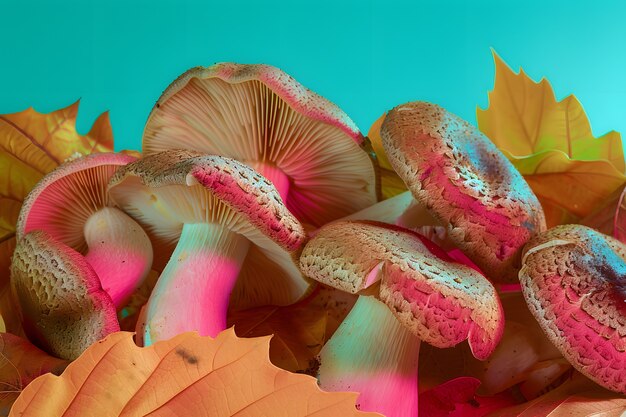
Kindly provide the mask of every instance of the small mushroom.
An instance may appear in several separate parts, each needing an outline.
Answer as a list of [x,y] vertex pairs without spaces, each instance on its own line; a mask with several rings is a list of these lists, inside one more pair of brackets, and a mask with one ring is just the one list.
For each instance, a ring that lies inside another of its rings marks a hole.
[[383,223],[363,221],[339,221],[323,227],[305,246],[300,259],[300,266],[305,275],[327,285],[352,293],[369,293],[374,295],[361,296],[343,323],[321,351],[318,379],[323,390],[359,391],[360,410],[380,412],[389,417],[417,415],[417,369],[420,340],[438,347],[451,347],[467,339],[475,357],[485,360],[495,348],[503,332],[504,320],[502,308],[495,290],[491,283],[475,270],[453,261],[439,248],[421,235],[399,227]]
[[521,175],[489,139],[476,128],[460,118],[433,104],[422,102],[411,102],[399,106],[390,111],[384,121],[381,130],[382,141],[390,163],[419,202],[427,207],[437,219],[447,226],[450,239],[473,261],[494,280],[500,282],[517,282],[517,273],[520,267],[522,248],[532,236],[546,228],[544,215],[540,203]]
[[29,232],[36,230],[44,230],[56,239],[83,254],[98,276],[103,288],[111,297],[117,307],[123,306],[134,291],[139,287],[150,271],[153,258],[152,245],[146,233],[134,220],[113,205],[106,190],[110,178],[117,168],[137,159],[129,155],[109,153],[98,153],[67,162],[45,176],[29,194],[23,204],[18,221],[16,231],[18,241]]
[[556,227],[533,238],[524,248],[523,265],[519,275],[523,293],[531,311],[550,340],[576,369],[599,384],[614,391],[626,394],[626,245],[613,238],[581,225],[566,225]]
[[19,303],[25,331],[31,340],[49,352],[61,358],[71,360],[75,359],[91,344],[120,329],[117,319],[115,306],[110,296],[102,288],[97,274],[81,254],[53,237],[45,231],[36,230],[21,237],[17,242],[11,265],[11,283],[12,289]]
[[274,186],[266,179],[249,167],[229,158],[217,156],[201,156],[195,152],[171,150],[152,155],[121,168],[111,180],[110,191],[112,199],[162,241],[177,242],[175,249],[157,282],[148,302],[145,314],[144,343],[148,345],[186,331],[196,330],[203,335],[214,336],[226,327],[226,314],[232,290],[235,302],[240,308],[263,304],[283,305],[293,303],[305,295],[309,289],[309,282],[303,278],[297,267],[295,257],[305,239],[304,228],[284,205]]
[[143,154],[148,155],[170,149],[185,149],[233,158],[250,166],[272,182],[288,208],[299,220],[317,227],[371,205],[377,201],[376,166],[370,144],[347,115],[333,103],[310,91],[279,69],[268,65],[243,65],[232,63],[220,63],[207,68],[193,68],[176,79],[165,91],[150,114],[143,135]]

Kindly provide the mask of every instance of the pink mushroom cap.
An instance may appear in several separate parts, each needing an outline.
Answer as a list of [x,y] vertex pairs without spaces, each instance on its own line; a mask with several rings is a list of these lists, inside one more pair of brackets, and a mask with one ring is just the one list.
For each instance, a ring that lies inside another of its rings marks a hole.
[[546,229],[545,218],[540,203],[522,176],[490,140],[475,127],[439,106],[424,102],[412,102],[398,106],[390,111],[384,121],[381,130],[382,141],[390,163],[409,188],[416,199],[430,210],[434,216],[448,228],[448,237],[473,261],[495,281],[504,282],[516,282],[521,259],[521,252],[524,245],[535,234]]
[[626,246],[618,240],[581,225],[566,225],[556,227],[533,238],[524,248],[523,265],[519,275],[524,295],[531,311],[550,340],[576,369],[605,388],[626,394]]
[[368,140],[361,134],[352,120],[336,105],[309,90],[278,68],[267,65],[246,65],[231,63],[220,63],[206,68],[198,67],[185,72],[166,89],[149,116],[143,135],[143,150],[146,155],[171,149],[186,149],[233,158],[250,166],[274,183],[287,207],[299,220],[319,227],[328,222],[369,206],[377,201],[378,190],[375,157]]

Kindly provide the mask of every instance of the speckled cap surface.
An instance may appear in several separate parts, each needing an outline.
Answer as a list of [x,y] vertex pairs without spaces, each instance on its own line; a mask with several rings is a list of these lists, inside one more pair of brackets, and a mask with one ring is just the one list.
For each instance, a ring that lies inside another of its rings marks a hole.
[[532,239],[524,249],[523,266],[519,275],[524,295],[531,311],[550,340],[576,369],[599,384],[611,390],[626,394],[626,245],[613,238],[581,225],[566,225],[556,227]]
[[448,227],[450,239],[494,281],[515,282],[520,265],[522,247],[534,234],[545,230],[545,218],[539,202],[521,175],[492,142],[473,126],[439,106],[424,102],[412,102],[398,106],[389,112],[381,128],[382,141],[390,162],[417,200],[426,206],[436,218]]

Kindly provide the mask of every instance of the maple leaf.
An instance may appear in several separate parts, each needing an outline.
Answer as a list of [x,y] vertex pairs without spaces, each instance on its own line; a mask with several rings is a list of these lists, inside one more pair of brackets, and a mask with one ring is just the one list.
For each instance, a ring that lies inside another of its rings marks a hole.
[[381,127],[386,116],[386,113],[385,113],[373,123],[368,133],[368,137],[377,156],[379,164],[379,171],[381,184],[381,188],[383,200],[394,196],[406,191],[407,187],[394,170],[389,161],[384,150],[380,133]]
[[75,126],[79,103],[78,101],[67,107],[47,114],[39,113],[30,108],[19,113],[0,115],[0,171],[2,175],[0,179],[0,308],[9,331],[19,333],[19,322],[14,313],[15,309],[10,300],[8,288],[10,259],[15,247],[15,227],[24,198],[41,178],[66,160],[96,152],[113,152],[113,138],[108,113],[104,113],[98,117],[88,134],[82,135],[77,133]]
[[144,348],[135,345],[131,333],[122,332],[114,333],[89,348],[58,377],[49,374],[38,378],[25,388],[14,404],[9,416],[61,416],[88,415],[93,417],[108,416],[168,415],[225,417],[230,416],[317,416],[380,416],[380,414],[359,412],[355,406],[357,393],[326,393],[318,388],[315,378],[305,375],[290,373],[271,364],[268,357],[269,337],[245,339],[237,337],[232,328],[222,332],[214,339],[199,336],[195,333],[186,333]]
[[63,370],[68,365],[69,361],[64,360],[53,357],[42,351],[26,340],[8,333],[0,333],[0,415],[7,415],[10,408],[24,387],[37,377],[48,372],[52,372],[59,375]]
[[595,207],[626,182],[624,157],[620,135],[615,131],[598,138],[593,136],[589,122],[579,101],[573,95],[557,102],[553,91],[546,78],[536,83],[521,70],[518,74],[514,73],[494,51],[496,72],[494,89],[489,93],[489,105],[487,109],[476,109],[479,129],[494,142],[524,176],[544,207],[548,228],[559,224],[575,222],[591,213]]

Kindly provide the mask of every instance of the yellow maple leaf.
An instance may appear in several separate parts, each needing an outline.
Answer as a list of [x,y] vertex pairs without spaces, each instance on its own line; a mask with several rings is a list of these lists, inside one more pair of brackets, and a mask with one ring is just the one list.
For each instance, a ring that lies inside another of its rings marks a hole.
[[8,291],[10,257],[15,247],[15,227],[22,203],[27,194],[43,176],[68,159],[96,152],[113,152],[113,136],[107,112],[98,117],[89,133],[82,135],[77,133],[75,126],[79,101],[67,107],[47,114],[38,113],[32,108],[15,114],[0,115],[0,183],[0,307],[9,330],[17,332],[15,318],[11,313],[13,309],[9,306]]
[[557,102],[553,91],[546,78],[536,83],[521,70],[516,74],[494,51],[494,57],[496,72],[494,89],[489,93],[489,105],[487,109],[476,109],[479,129],[494,142],[524,176],[544,207],[548,226],[577,221],[591,213],[596,206],[626,182],[624,157],[620,135],[615,131],[598,138],[593,136],[589,122],[579,101],[573,95]]
[[383,200],[394,196],[406,191],[407,187],[402,180],[396,173],[390,163],[383,147],[380,132],[381,127],[387,113],[385,113],[373,123],[368,133],[368,137],[377,156],[379,164],[379,171],[380,175],[382,196]]
[[133,342],[132,333],[118,332],[91,346],[58,377],[48,374],[36,379],[23,391],[14,404],[9,416],[45,416],[50,417],[88,415],[92,417],[109,416],[209,416],[213,417],[240,416],[310,416],[380,416],[380,414],[359,412],[355,406],[357,393],[327,393],[320,390],[315,379],[310,376],[290,373],[271,364],[268,357],[269,337],[245,339],[237,337],[231,328],[221,333],[214,339],[199,336],[195,333],[186,333],[144,348],[137,347]]

